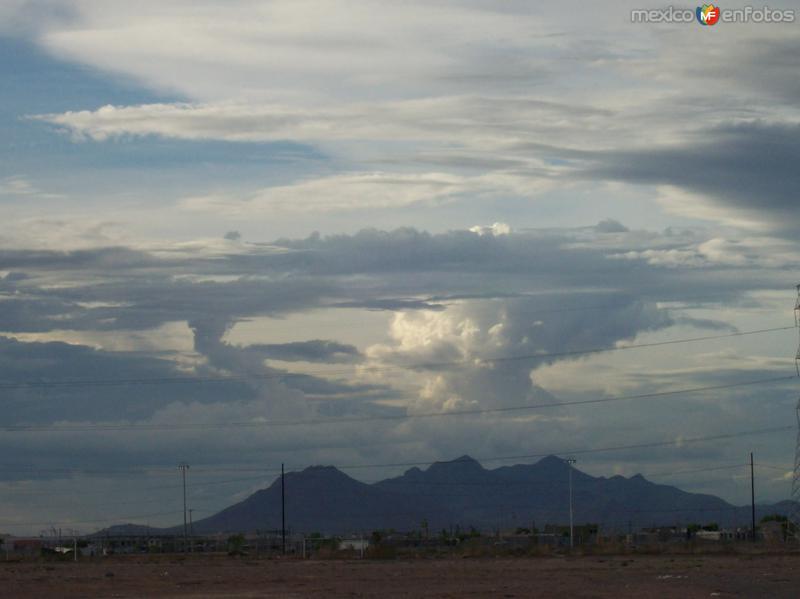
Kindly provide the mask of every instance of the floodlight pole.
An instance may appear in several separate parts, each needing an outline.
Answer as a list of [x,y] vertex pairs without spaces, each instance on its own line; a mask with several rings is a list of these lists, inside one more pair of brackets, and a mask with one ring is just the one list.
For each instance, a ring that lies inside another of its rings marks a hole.
[[569,458],[566,460],[569,470],[569,515],[570,537],[570,548],[574,548],[574,530],[573,507],[573,493],[572,476],[573,464],[577,462],[575,458]]

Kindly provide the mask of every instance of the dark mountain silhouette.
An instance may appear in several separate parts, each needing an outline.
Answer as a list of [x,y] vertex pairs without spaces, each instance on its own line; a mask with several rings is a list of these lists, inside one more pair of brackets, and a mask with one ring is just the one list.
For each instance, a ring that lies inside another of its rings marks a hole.
[[93,537],[146,536],[158,536],[166,533],[166,529],[136,524],[128,523],[126,524],[114,525],[87,536]]
[[[356,522],[362,522],[365,528],[381,528],[388,525],[404,528],[416,527],[419,523],[419,512],[399,503],[395,494],[355,480],[332,466],[313,466],[299,472],[288,472],[285,477],[287,516],[287,525],[294,530],[309,532],[318,531],[323,532],[351,530]],[[279,477],[266,489],[258,491],[243,501],[227,508],[212,516],[194,523],[194,530],[199,533],[261,529],[266,530],[278,530],[281,526],[281,482]]]
[[[471,457],[463,456],[452,461],[438,462],[425,469],[411,468],[402,475],[372,484],[361,483],[331,466],[316,466],[285,474],[286,526],[295,532],[349,533],[391,528],[404,531],[420,529],[425,521],[431,532],[453,527],[487,529],[504,529],[568,523],[570,465],[561,458],[549,456],[536,463],[487,469]],[[736,507],[715,496],[686,492],[672,486],[653,483],[640,476],[593,477],[573,467],[572,471],[575,523],[597,523],[608,529],[626,530],[643,526],[717,522],[722,527],[750,525],[750,506]],[[261,530],[278,530],[281,526],[281,483],[278,477],[269,487],[207,518],[193,522],[196,534]],[[790,501],[757,506],[758,517],[767,514],[789,512]],[[164,530],[182,533],[182,526]]]

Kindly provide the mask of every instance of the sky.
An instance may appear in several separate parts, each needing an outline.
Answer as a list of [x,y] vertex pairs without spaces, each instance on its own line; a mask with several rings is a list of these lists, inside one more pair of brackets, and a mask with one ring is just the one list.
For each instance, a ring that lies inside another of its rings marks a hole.
[[[800,119],[799,22],[632,23],[631,10],[668,5],[606,1],[576,11],[557,3],[456,1],[244,1],[5,0],[0,6],[0,337],[0,532],[28,534],[56,526],[90,532],[111,523],[177,524],[182,518],[178,462],[189,462],[189,502],[197,517],[209,515],[271,482],[283,462],[292,470],[315,464],[335,464],[359,480],[374,481],[418,464],[470,454],[491,468],[548,455],[577,456],[577,468],[597,476],[637,474],[744,505],[749,501],[748,453],[755,452],[759,501],[788,499],[795,442],[797,331],[792,327],[798,270]],[[798,3],[770,3],[768,8],[800,11]]]

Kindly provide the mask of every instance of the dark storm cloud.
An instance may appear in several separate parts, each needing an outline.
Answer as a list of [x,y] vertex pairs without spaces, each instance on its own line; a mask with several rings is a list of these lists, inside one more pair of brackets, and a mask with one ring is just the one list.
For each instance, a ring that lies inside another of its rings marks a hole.
[[800,170],[796,167],[800,155],[800,125],[792,123],[778,123],[752,122],[722,126],[696,133],[694,137],[681,145],[632,151],[608,151],[596,156],[596,164],[582,171],[583,177],[612,179],[635,183],[672,185],[707,196],[717,205],[743,210],[756,219],[765,219],[778,230],[784,233],[794,233],[799,229],[796,211],[800,186]]
[[540,230],[502,235],[481,235],[468,231],[453,231],[435,235],[407,228],[390,231],[364,230],[353,235],[315,236],[297,240],[279,240],[274,244],[291,251],[260,256],[250,254],[244,258],[245,267],[251,270],[279,268],[309,276],[330,276],[341,282],[351,297],[377,299],[421,297],[422,301],[439,303],[439,298],[512,297],[534,293],[560,294],[564,305],[587,305],[579,290],[596,287],[590,304],[604,303],[603,289],[626,290],[638,296],[658,300],[683,300],[702,295],[719,300],[731,300],[752,287],[773,288],[781,284],[775,272],[763,269],[750,269],[747,282],[742,279],[742,266],[728,276],[723,265],[708,264],[715,269],[715,278],[709,278],[707,269],[670,268],[647,262],[612,259],[633,248],[668,250],[692,249],[702,242],[701,238],[690,235],[627,233],[608,235],[587,229]]
[[349,308],[361,308],[376,311],[426,310],[437,311],[445,310],[445,305],[438,303],[432,303],[432,301],[394,298],[388,299],[373,299],[367,300],[342,302],[332,305],[332,307]]
[[[325,296],[334,293],[334,286],[323,279],[287,278],[276,280],[239,279],[226,282],[185,280],[171,276],[170,272],[180,273],[181,268],[165,268],[165,272],[153,272],[119,279],[111,268],[102,275],[96,273],[92,280],[64,288],[40,287],[31,282],[16,295],[4,300],[0,316],[0,331],[17,332],[40,332],[57,329],[86,330],[138,330],[155,328],[167,322],[208,318],[231,318],[255,314],[275,316],[307,309],[319,305]],[[191,269],[192,263],[188,261],[184,268]]]
[[55,298],[43,298],[30,295],[26,297],[10,297],[2,300],[0,307],[0,331],[9,332],[42,332],[49,331],[64,325],[72,329],[99,328],[93,320],[87,320],[82,317],[77,317],[77,312],[86,312],[74,304]]
[[[378,399],[396,398],[396,391],[384,385],[350,384],[344,381],[322,379],[308,374],[281,378],[287,371],[262,366],[259,355],[270,351],[253,350],[254,361],[249,366],[252,379],[224,379],[217,370],[200,365],[190,372],[178,369],[172,352],[163,352],[159,355],[137,352],[106,351],[62,342],[24,342],[0,336],[0,384],[10,387],[4,390],[4,408],[0,417],[0,426],[27,424],[44,424],[67,420],[81,422],[148,419],[155,412],[175,402],[193,403],[236,402],[255,400],[264,385],[276,383],[318,397],[334,397],[354,401],[357,406]],[[359,354],[352,346],[323,341],[309,344],[284,344],[297,360],[305,352],[307,361],[340,362],[358,360]],[[245,364],[241,362],[224,364],[234,373],[241,373]],[[259,374],[274,377],[262,383]],[[276,344],[274,353],[281,354],[282,345]],[[109,381],[123,384],[106,385]],[[76,385],[64,384],[74,380]]]
[[576,271],[612,270],[618,267],[594,251],[565,251],[564,246],[572,239],[563,233],[520,235],[481,235],[468,231],[453,231],[436,235],[409,228],[402,228],[391,231],[367,229],[352,235],[341,235],[325,237],[314,235],[302,240],[279,240],[275,244],[295,251],[284,254],[265,257],[269,263],[283,263],[285,268],[300,268],[310,273],[335,273],[341,275],[363,273],[379,275],[385,273],[401,276],[405,273],[454,273],[482,275],[500,273],[555,274],[567,268]]
[[[351,384],[309,376],[290,376],[264,362],[270,360],[355,364],[364,359],[358,348],[333,339],[237,346],[224,339],[231,326],[254,316],[280,317],[313,309],[379,309],[430,314],[472,322],[480,333],[469,346],[453,337],[410,350],[383,352],[381,361],[399,366],[460,360],[468,354],[480,359],[613,346],[619,341],[680,322],[710,329],[721,326],[712,321],[676,319],[655,301],[686,300],[702,294],[708,302],[734,298],[757,285],[775,286],[775,274],[763,269],[727,274],[725,269],[677,269],[662,268],[643,261],[612,259],[620,252],[643,243],[640,233],[627,231],[622,224],[605,222],[598,228],[490,235],[459,231],[433,235],[407,228],[393,231],[366,230],[356,234],[278,241],[268,247],[242,248],[241,252],[211,259],[174,257],[166,262],[144,252],[113,248],[82,253],[13,252],[15,264],[25,269],[26,277],[5,277],[2,283],[15,286],[0,302],[0,332],[148,330],[170,322],[186,322],[194,333],[194,350],[204,361],[179,371],[177,356],[166,353],[105,352],[82,346],[3,340],[0,380],[13,383],[34,380],[44,372],[49,379],[146,379],[175,376],[243,375],[244,381],[222,386],[194,383],[167,386],[14,391],[7,417],[17,421],[145,419],[171,402],[236,405],[253,400],[268,402],[273,417],[296,418],[296,412],[314,397],[346,402],[337,408],[323,401],[327,412],[369,410],[376,400],[399,397],[391,386]],[[450,377],[447,384],[482,403],[514,404],[543,395],[528,377],[531,366],[540,360]],[[670,248],[698,241],[675,236],[650,236],[649,245]],[[312,418],[323,408],[305,405],[299,416]],[[144,265],[126,269],[118,264]]]
[[[744,282],[741,270],[727,277],[722,266],[713,281],[699,269],[669,269],[643,261],[609,259],[628,250],[644,246],[671,250],[694,246],[699,240],[671,235],[642,237],[616,222],[606,221],[597,226],[604,245],[598,246],[589,230],[535,232],[497,236],[458,231],[434,235],[408,228],[391,231],[365,230],[355,234],[278,241],[266,248],[249,247],[240,254],[231,254],[210,259],[173,257],[164,261],[145,252],[113,248],[67,253],[17,250],[5,253],[5,267],[25,267],[25,277],[9,274],[0,283],[5,294],[0,312],[0,332],[42,332],[59,329],[84,330],[149,330],[168,322],[182,321],[207,326],[216,323],[213,337],[239,319],[260,315],[276,317],[320,307],[361,308],[376,310],[443,310],[448,299],[520,297],[535,292],[561,295],[562,306],[587,304],[572,291],[594,286],[598,289],[625,289],[653,300],[684,300],[699,295],[716,295],[718,300],[731,299],[754,285],[775,287],[776,273],[754,268]],[[591,305],[609,302],[594,292]]]
[[11,284],[26,279],[27,275],[23,272],[11,272],[0,278],[0,283]]
[[[178,371],[175,363],[168,354],[160,357],[133,352],[109,352],[78,345],[56,342],[22,342],[0,336],[0,381],[5,385],[22,385],[4,391],[2,425],[26,423],[50,423],[62,420],[97,421],[120,419],[136,420],[149,417],[156,410],[174,401],[217,401],[225,397],[241,399],[252,398],[254,391],[244,383],[235,381],[222,384],[211,384],[188,380],[174,384],[150,385],[147,380],[182,377],[187,375]],[[46,386],[52,381],[132,381],[127,385]],[[196,375],[210,374],[201,369]]]
[[50,268],[55,269],[85,269],[89,268],[108,269],[122,269],[163,265],[162,261],[145,252],[123,247],[106,247],[83,250],[64,251],[44,250],[24,250],[0,249],[0,269]]
[[796,35],[785,36],[760,37],[732,48],[726,52],[706,57],[702,60],[683,62],[679,68],[686,71],[689,75],[700,80],[715,80],[724,83],[729,89],[733,86],[743,88],[748,92],[768,96],[771,100],[796,106],[800,98],[800,80],[797,76],[797,58],[800,54],[800,40]]
[[361,354],[355,346],[334,341],[317,339],[306,341],[277,344],[256,344],[247,346],[247,350],[259,353],[265,358],[286,361],[298,361],[332,363],[354,362],[362,359]]

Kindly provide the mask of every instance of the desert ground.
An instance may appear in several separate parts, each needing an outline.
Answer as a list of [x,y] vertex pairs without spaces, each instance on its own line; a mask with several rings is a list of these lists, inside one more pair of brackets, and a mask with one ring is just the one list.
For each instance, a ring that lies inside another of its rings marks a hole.
[[749,597],[792,598],[800,597],[800,554],[775,555],[658,555],[515,558],[460,558],[377,561],[369,560],[296,560],[233,558],[225,556],[122,556],[75,563],[34,561],[0,562],[0,596],[7,597],[123,597],[194,597],[371,597],[659,597]]

